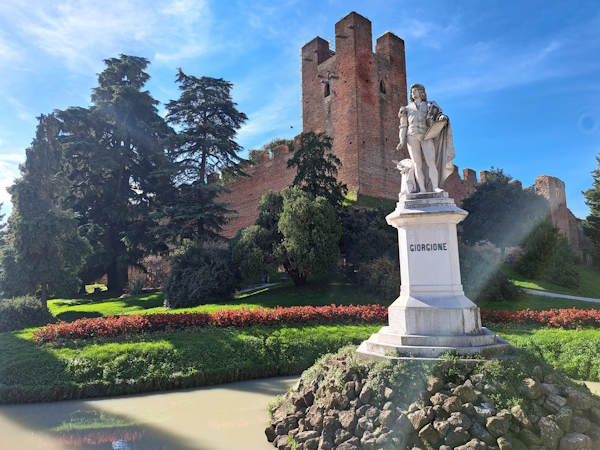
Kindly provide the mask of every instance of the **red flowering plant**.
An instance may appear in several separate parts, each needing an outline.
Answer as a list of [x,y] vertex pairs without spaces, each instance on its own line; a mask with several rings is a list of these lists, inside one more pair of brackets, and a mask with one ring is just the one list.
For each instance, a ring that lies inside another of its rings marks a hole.
[[114,337],[173,330],[191,330],[211,326],[220,328],[229,327],[241,328],[257,325],[302,324],[312,323],[317,324],[326,324],[350,322],[382,323],[387,321],[387,307],[379,305],[347,306],[333,305],[318,307],[311,306],[277,307],[273,309],[260,308],[256,309],[223,309],[211,314],[198,312],[192,313],[111,316],[77,320],[73,322],[60,322],[42,327],[34,332],[33,339],[39,344],[56,341],[84,339],[99,337]]
[[512,325],[531,326],[540,326],[552,328],[573,329],[579,329],[583,327],[594,328],[600,328],[600,310],[570,308],[572,309],[554,309],[543,311],[536,311],[528,309],[519,311],[499,310],[481,310],[481,316],[482,322],[495,326],[508,326]]

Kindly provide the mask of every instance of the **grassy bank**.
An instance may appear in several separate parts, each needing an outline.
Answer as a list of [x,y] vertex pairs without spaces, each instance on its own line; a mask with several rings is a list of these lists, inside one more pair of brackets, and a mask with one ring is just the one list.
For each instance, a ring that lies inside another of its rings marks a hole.
[[318,357],[348,344],[358,344],[378,330],[382,325],[332,325],[328,326],[297,326],[257,327],[242,329],[207,329],[194,332],[157,333],[133,338],[71,342],[58,346],[47,345],[37,348],[30,338],[34,329],[0,334],[0,403],[56,400],[124,394],[217,384],[239,380],[299,373],[313,364]]

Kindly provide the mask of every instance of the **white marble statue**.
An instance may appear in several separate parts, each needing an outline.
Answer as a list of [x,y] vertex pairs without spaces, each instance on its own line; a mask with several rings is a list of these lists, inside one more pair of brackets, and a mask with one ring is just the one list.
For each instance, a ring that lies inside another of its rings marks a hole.
[[403,180],[410,180],[414,177],[417,185],[404,182],[402,195],[416,191],[421,192],[443,192],[442,186],[447,177],[453,172],[453,159],[455,155],[451,127],[447,116],[443,115],[439,105],[432,101],[428,102],[424,86],[420,84],[413,84],[410,89],[410,101],[407,106],[401,107],[398,115],[400,119],[400,142],[396,149],[401,150],[407,144],[412,166],[405,175],[406,164],[396,164],[403,174]]

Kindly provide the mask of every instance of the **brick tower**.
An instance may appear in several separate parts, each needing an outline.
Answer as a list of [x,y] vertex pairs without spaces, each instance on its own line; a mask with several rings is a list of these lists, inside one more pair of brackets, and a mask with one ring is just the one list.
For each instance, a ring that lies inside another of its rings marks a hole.
[[303,131],[325,132],[333,138],[333,153],[343,162],[338,179],[346,183],[349,189],[363,195],[396,199],[400,188],[400,177],[391,160],[409,157],[406,153],[400,154],[395,150],[398,143],[398,112],[400,107],[407,104],[407,92],[404,41],[389,31],[376,40],[376,53],[372,51],[371,21],[353,11],[335,24],[335,51],[329,48],[329,42],[317,37],[302,47],[302,97]]

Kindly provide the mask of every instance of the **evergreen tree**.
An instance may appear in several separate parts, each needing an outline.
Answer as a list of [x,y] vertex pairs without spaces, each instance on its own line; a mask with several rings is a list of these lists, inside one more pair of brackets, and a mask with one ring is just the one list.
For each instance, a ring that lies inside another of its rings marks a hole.
[[150,76],[145,71],[149,60],[139,57],[122,55],[105,60],[106,68],[98,77],[99,86],[93,89],[92,98],[93,105],[89,109],[71,108],[57,114],[63,122],[63,140],[72,170],[70,175],[74,185],[71,198],[74,209],[80,216],[94,247],[94,252],[86,265],[86,276],[91,278],[107,273],[108,289],[122,291],[128,283],[128,266],[139,265],[146,252],[166,250],[166,246],[157,233],[160,228],[157,217],[151,215],[171,191],[171,167],[164,146],[172,131],[158,113],[157,102],[144,87]]
[[600,263],[600,156],[596,156],[596,160],[598,164],[598,168],[592,171],[593,183],[592,187],[584,192],[585,200],[586,205],[590,208],[590,213],[583,222],[584,233],[589,237],[593,245],[594,264],[599,265]]
[[324,197],[336,208],[341,207],[347,189],[346,185],[337,181],[338,168],[341,167],[341,161],[331,151],[333,139],[324,133],[316,134],[312,131],[301,135],[301,145],[288,162],[287,168],[296,167],[297,172],[292,185],[299,186],[304,191],[310,194],[315,198]]
[[207,77],[198,78],[186,74],[179,68],[177,78],[181,92],[180,98],[167,104],[167,121],[178,129],[172,156],[177,165],[177,194],[165,210],[169,220],[172,237],[197,238],[215,237],[226,222],[227,205],[217,201],[217,197],[226,188],[217,182],[219,173],[226,172],[231,176],[242,172],[240,164],[244,161],[238,156],[241,148],[235,140],[237,131],[247,119],[246,115],[238,111],[231,97],[232,84],[224,80]]
[[513,181],[511,176],[504,173],[502,169],[496,169],[492,167],[491,171],[479,185],[474,193],[463,201],[462,208],[469,212],[467,218],[462,222],[460,236],[464,243],[471,245],[481,242],[488,241],[501,250],[501,256],[504,257],[505,247],[519,245],[528,232],[549,213],[549,205],[546,199],[536,193],[533,188],[523,189],[521,183],[517,181]]
[[39,120],[35,139],[26,154],[26,162],[20,167],[22,175],[9,190],[12,197],[13,211],[9,221],[8,244],[3,250],[1,259],[2,271],[0,282],[0,289],[9,297],[34,293],[39,287],[43,306],[47,308],[47,299],[49,292],[67,294],[77,291],[81,282],[77,275],[89,250],[89,243],[78,235],[76,219],[72,211],[65,208],[64,200],[67,195],[70,183],[64,172],[64,157],[62,147],[56,138],[59,130],[59,122],[53,115],[47,116],[42,115]]

